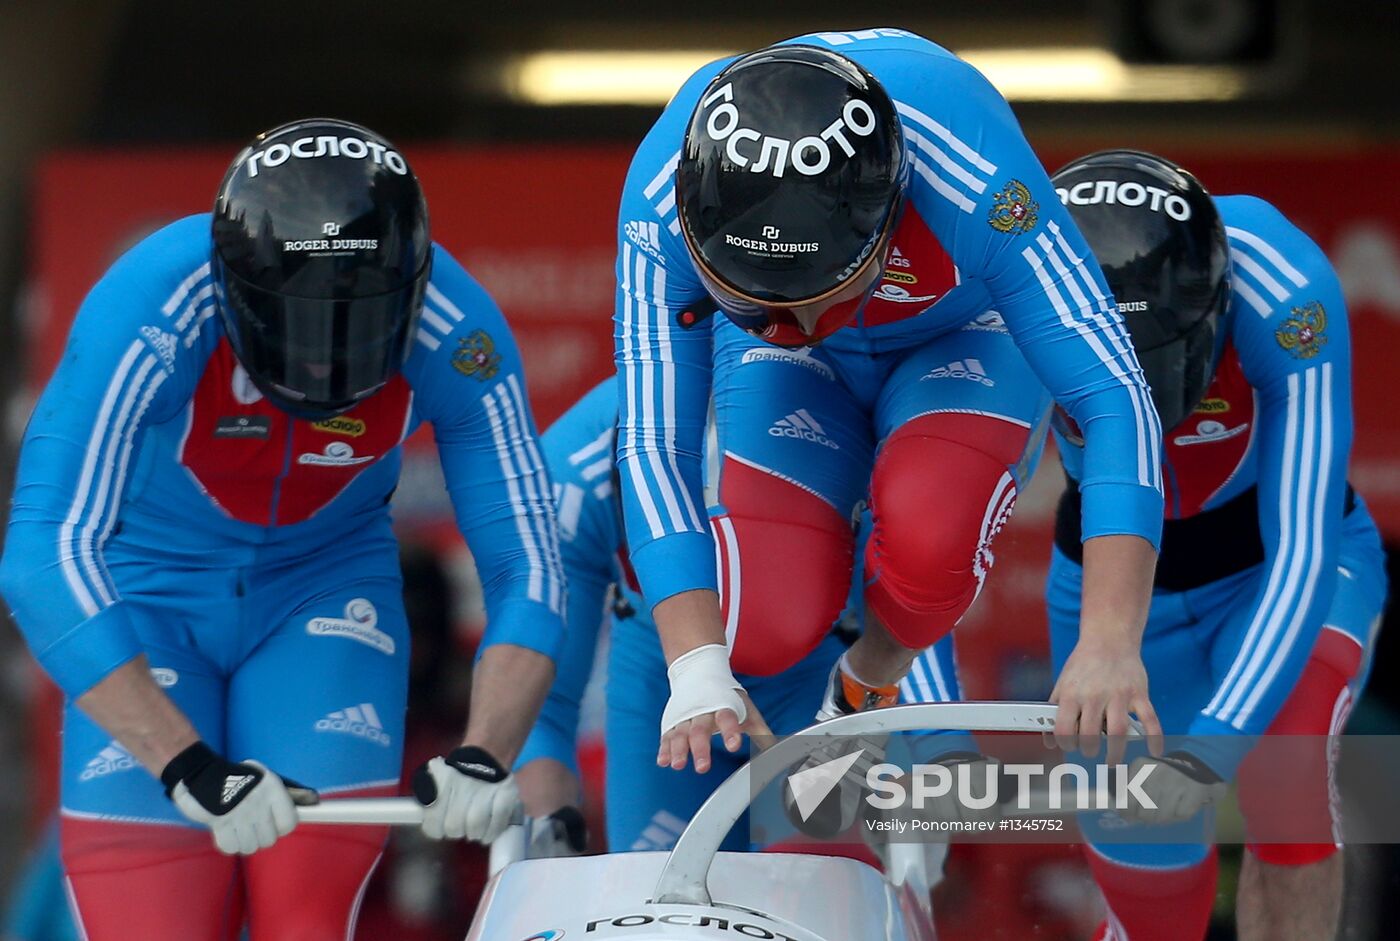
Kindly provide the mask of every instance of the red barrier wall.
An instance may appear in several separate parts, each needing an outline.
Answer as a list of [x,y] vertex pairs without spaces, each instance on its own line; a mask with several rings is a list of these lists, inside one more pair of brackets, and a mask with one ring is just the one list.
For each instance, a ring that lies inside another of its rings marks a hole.
[[[523,347],[531,397],[542,428],[559,415],[579,394],[611,372],[612,271],[617,198],[630,154],[625,148],[409,148],[408,154],[427,191],[434,235],[484,283],[505,310]],[[1400,425],[1391,414],[1400,349],[1400,189],[1388,183],[1400,174],[1400,149],[1341,156],[1234,156],[1174,154],[1216,193],[1253,193],[1271,200],[1315,238],[1334,260],[1347,290],[1354,336],[1357,427],[1352,476],[1390,537],[1400,537]],[[31,387],[39,387],[59,355],[72,315],[88,288],[126,247],[172,218],[208,209],[232,148],[218,150],[89,152],[52,155],[40,165],[35,193],[32,241],[34,286],[28,367]],[[1049,542],[1055,461],[1048,454],[1041,480],[1019,504],[1016,517],[998,545],[998,562],[988,588],[959,631],[961,660],[969,692],[976,697],[1030,698],[1048,692],[1041,593]],[[444,503],[427,500],[399,514],[426,523],[440,538],[451,539]],[[405,490],[412,491],[409,472],[433,460],[421,436],[406,472]],[[1053,168],[1072,155],[1054,152],[1045,163]]]

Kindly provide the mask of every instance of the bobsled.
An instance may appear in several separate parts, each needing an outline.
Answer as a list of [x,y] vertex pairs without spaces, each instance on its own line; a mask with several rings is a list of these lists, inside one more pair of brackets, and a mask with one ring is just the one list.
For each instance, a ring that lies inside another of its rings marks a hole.
[[[535,859],[525,858],[527,843],[517,825],[492,847],[492,874],[465,941],[744,941],[936,941],[929,891],[940,875],[931,870],[925,845],[892,843],[884,849],[884,871],[855,859],[807,854],[719,852],[720,843],[757,795],[780,774],[828,744],[832,735],[868,737],[917,730],[1043,732],[1053,729],[1055,707],[1042,703],[987,702],[918,704],[868,711],[825,721],[776,743],[759,760],[742,766],[717,788],[684,829],[671,852],[631,852]],[[421,808],[410,798],[331,800],[299,810],[304,821],[410,824],[421,819]]]

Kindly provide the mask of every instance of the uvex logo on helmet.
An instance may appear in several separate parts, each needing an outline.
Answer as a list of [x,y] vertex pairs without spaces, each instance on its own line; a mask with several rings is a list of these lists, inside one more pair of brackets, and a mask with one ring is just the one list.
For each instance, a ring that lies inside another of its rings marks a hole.
[[[770,171],[774,176],[782,177],[789,160],[797,172],[809,176],[820,174],[830,166],[832,155],[830,142],[834,142],[846,157],[853,157],[857,151],[845,131],[859,137],[869,137],[877,128],[877,119],[874,111],[866,101],[855,97],[846,101],[837,117],[816,134],[801,137],[794,141],[788,138],[771,136],[749,127],[741,126],[742,118],[731,81],[719,87],[701,102],[703,110],[718,102],[706,115],[705,130],[711,140],[726,142],[725,155],[736,165],[757,172]],[[741,144],[751,153],[744,154]]]
[[408,175],[407,163],[400,154],[379,141],[350,136],[319,135],[301,137],[289,144],[280,142],[253,152],[246,158],[245,165],[248,177],[256,177],[260,171],[259,164],[268,169],[279,167],[290,158],[307,159],[326,157],[344,157],[352,159],[371,159],[375,164],[385,166],[397,175]]

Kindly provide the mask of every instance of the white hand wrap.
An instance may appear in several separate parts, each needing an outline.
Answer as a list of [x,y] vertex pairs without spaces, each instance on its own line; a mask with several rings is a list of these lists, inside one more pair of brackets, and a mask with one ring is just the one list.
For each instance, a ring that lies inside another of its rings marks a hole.
[[727,709],[733,711],[741,724],[747,717],[747,710],[739,692],[742,688],[730,669],[728,649],[722,644],[709,644],[694,649],[677,658],[667,669],[671,692],[661,720],[661,732],[663,736],[680,723],[689,719]]

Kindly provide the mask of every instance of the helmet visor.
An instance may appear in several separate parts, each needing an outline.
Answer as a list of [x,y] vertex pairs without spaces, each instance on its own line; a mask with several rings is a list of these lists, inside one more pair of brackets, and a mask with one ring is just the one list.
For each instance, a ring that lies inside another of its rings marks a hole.
[[222,282],[221,305],[227,305],[229,334],[240,362],[265,393],[299,411],[329,413],[345,411],[384,386],[402,366],[421,307],[427,267],[421,276],[395,290],[363,297],[337,300],[292,296],[265,291],[230,273]]

